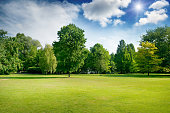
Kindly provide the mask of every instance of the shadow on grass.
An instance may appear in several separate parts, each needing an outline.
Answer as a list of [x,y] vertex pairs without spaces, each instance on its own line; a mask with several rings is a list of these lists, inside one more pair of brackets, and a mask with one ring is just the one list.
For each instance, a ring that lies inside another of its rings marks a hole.
[[132,75],[129,74],[125,75],[127,74],[123,75],[101,75],[99,76],[110,77],[130,77],[143,78],[170,78],[170,75],[148,75],[150,76],[146,75],[136,75],[130,74]]
[[60,78],[69,78],[67,77],[0,77],[0,79],[47,79]]

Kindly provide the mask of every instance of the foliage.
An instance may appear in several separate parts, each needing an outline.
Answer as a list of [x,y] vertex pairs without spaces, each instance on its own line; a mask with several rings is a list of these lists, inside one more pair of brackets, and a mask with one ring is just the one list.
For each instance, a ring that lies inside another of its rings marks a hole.
[[38,62],[36,62],[36,60],[37,48],[42,46],[38,40],[32,40],[32,38],[23,34],[18,33],[16,36],[17,37],[11,37],[7,36],[7,32],[3,30],[0,30],[0,54],[1,52],[0,59],[0,73],[3,74],[8,74],[11,72],[18,72],[23,70],[27,70],[29,68],[27,67],[38,66]]
[[126,45],[124,40],[121,40],[119,46],[118,44],[117,53],[115,55],[115,61],[117,69],[117,71],[121,73],[125,73],[125,60],[126,60],[124,56]]
[[91,51],[89,58],[89,62],[90,70],[95,72],[96,73],[108,72],[110,68],[109,63],[110,65],[110,56],[108,51],[104,48],[103,47],[102,45],[97,43],[98,44],[96,44],[92,47],[90,49],[90,53]]
[[158,57],[159,56],[155,54],[158,50],[158,49],[155,45],[155,44],[147,42],[142,42],[141,45],[141,47],[138,47],[138,53],[137,51],[136,61],[141,72],[148,72],[148,76],[149,76],[149,72],[153,72],[159,70],[160,68],[158,64],[160,64],[162,60],[163,59],[159,59]]
[[64,26],[62,27],[60,31],[58,31],[58,37],[59,41],[57,42],[53,42],[53,47],[55,55],[57,59],[58,63],[57,71],[62,72],[68,72],[70,77],[70,73],[77,71],[84,63],[86,56],[84,56],[83,49],[85,46],[86,39],[84,37],[84,30],[81,29],[77,27],[73,24],[68,24],[70,25]]
[[51,73],[51,74],[55,72],[56,72],[57,63],[56,58],[54,54],[52,46],[47,44],[44,49],[44,50],[41,51],[39,61],[39,65],[41,70],[43,74]]
[[121,73],[126,73],[133,72],[136,70],[135,59],[134,61],[135,53],[135,49],[133,44],[131,43],[132,44],[127,44],[127,46],[124,40],[121,40],[119,46],[118,44],[117,53],[115,55],[115,64],[116,62],[117,71]]
[[[33,71],[35,66],[38,70],[39,64],[44,74],[50,73],[54,73],[56,71],[59,73],[69,73],[69,77],[71,72],[78,73],[90,73],[88,72],[97,73],[104,73],[109,72],[113,73],[117,71],[121,73],[129,73],[141,71],[142,72],[170,72],[170,27],[164,26],[166,27],[159,27],[153,30],[148,30],[146,34],[142,36],[141,42],[141,46],[136,54],[135,49],[133,44],[126,44],[124,40],[121,40],[118,46],[117,51],[115,55],[113,54],[109,55],[109,52],[105,49],[100,44],[96,44],[89,50],[85,48],[85,44],[86,40],[84,37],[84,30],[77,27],[73,23],[62,27],[60,31],[58,31],[58,41],[53,41],[53,47],[47,45],[45,49],[38,49],[42,47],[39,41],[35,40],[28,36],[26,36],[22,33],[19,33],[14,37],[7,36],[7,31],[0,30],[0,74],[9,74],[12,72],[29,71]],[[151,44],[149,44],[154,42],[155,46]],[[56,63],[56,58],[57,60],[58,63]]]
[[26,36],[23,34],[18,33],[16,36],[16,39],[19,44],[19,49],[18,47],[19,51],[18,49],[19,53],[18,52],[19,56],[19,57],[21,60],[22,61],[24,70],[27,70],[28,68],[29,67],[38,66],[38,62],[36,62],[36,61],[35,57],[36,59],[37,49],[40,47],[42,47],[39,41],[37,40],[33,40],[31,37],[27,36]]
[[83,48],[83,53],[84,61],[82,65],[78,70],[76,73],[88,73],[89,71],[89,66],[90,68],[88,61],[89,63],[89,56],[90,52],[87,48]]
[[2,30],[0,30],[0,74],[9,74],[11,72],[15,72],[21,68],[21,65],[22,67],[21,61],[18,56],[18,49],[19,43],[17,43],[15,38],[10,37],[6,36],[7,32]]
[[109,64],[111,73],[114,73],[116,70],[116,66],[114,60],[115,62],[115,56],[114,53],[110,54],[110,66]]
[[147,41],[151,43],[155,43],[155,45],[158,49],[158,50],[155,54],[159,56],[159,58],[163,59],[162,60],[162,64],[161,62],[160,66],[168,68],[169,65],[170,67],[170,45],[169,47],[170,43],[170,27],[164,26],[166,27],[159,27],[153,30],[148,30],[146,34],[142,36],[142,42],[147,42]]
[[136,56],[135,53],[136,55],[134,46],[131,42],[130,44],[127,44],[127,49],[129,56],[128,64],[127,68],[127,72],[137,72],[138,68],[137,70],[137,65],[135,59]]

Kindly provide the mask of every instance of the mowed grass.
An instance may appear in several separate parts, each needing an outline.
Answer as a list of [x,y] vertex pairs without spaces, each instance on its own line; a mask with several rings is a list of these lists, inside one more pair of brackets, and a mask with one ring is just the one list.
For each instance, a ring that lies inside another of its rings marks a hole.
[[71,78],[67,78],[67,75],[44,75],[15,74],[11,75],[6,75],[0,76],[0,113],[170,113],[170,76],[158,75],[152,75],[148,77],[142,74],[114,75],[71,75]]

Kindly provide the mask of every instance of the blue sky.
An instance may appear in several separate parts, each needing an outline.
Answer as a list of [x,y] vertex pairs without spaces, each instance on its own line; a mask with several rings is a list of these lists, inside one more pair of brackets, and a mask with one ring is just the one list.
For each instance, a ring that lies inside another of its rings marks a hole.
[[92,47],[95,43],[101,43],[110,53],[113,52],[115,53],[120,40],[124,39],[126,43],[133,43],[137,47],[138,47],[141,36],[146,33],[146,30],[153,29],[157,27],[164,26],[170,26],[170,18],[169,20],[170,12],[170,0],[66,0],[18,0],[0,0],[0,28],[8,31],[9,35],[14,36],[19,32],[31,37],[34,39],[38,39],[43,45],[47,44],[51,44],[55,40],[57,40],[57,32],[61,27],[70,23],[74,23],[77,26],[85,30],[85,38],[87,38],[86,47],[88,48]]

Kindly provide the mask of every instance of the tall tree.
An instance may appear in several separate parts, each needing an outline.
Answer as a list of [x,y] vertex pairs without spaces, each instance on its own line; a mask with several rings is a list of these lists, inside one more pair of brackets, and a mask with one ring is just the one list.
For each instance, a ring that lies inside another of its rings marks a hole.
[[7,67],[11,65],[10,64],[8,60],[5,55],[6,55],[5,45],[4,42],[7,37],[7,35],[6,37],[7,32],[3,30],[0,30],[0,74],[8,74],[9,72],[9,67]]
[[142,42],[147,42],[147,41],[151,43],[155,43],[155,45],[158,49],[158,50],[155,54],[159,56],[159,58],[162,58],[163,60],[160,66],[167,68],[170,68],[169,65],[170,67],[170,45],[169,47],[170,43],[170,27],[164,26],[166,27],[159,27],[155,29],[151,30],[148,30],[146,34],[142,36]]
[[89,61],[89,65],[91,66],[90,68],[91,70],[97,72],[95,73],[100,73],[109,71],[110,65],[109,67],[110,62],[109,59],[110,61],[110,56],[108,51],[104,48],[103,47],[102,45],[97,43],[98,44],[96,44],[92,47],[90,49],[91,52],[89,58],[90,56]]
[[141,47],[138,47],[138,53],[137,51],[136,61],[138,65],[141,72],[147,72],[149,77],[149,73],[152,72],[153,72],[159,69],[159,64],[161,63],[162,59],[160,59],[159,60],[158,55],[154,54],[158,51],[158,49],[155,45],[155,44],[147,42],[142,42],[141,45]]
[[128,69],[128,72],[137,72],[137,65],[135,59],[135,49],[133,44],[131,43],[129,44],[127,44],[127,50],[129,54],[128,67],[127,65]]
[[110,69],[111,73],[114,73],[116,69],[115,61],[115,57],[114,53],[111,53],[110,56]]
[[15,72],[21,68],[21,62],[19,58],[18,57],[18,48],[19,44],[16,40],[14,36],[14,38],[7,36],[7,32],[2,30],[0,30],[0,74],[9,74],[11,72]]
[[39,61],[39,65],[42,72],[44,74],[51,73],[49,74],[56,72],[57,63],[56,58],[54,54],[52,46],[47,44],[44,49],[45,50],[41,50]]
[[118,44],[117,53],[115,55],[115,64],[116,62],[117,71],[119,71],[121,73],[126,73],[127,69],[125,68],[127,68],[127,64],[129,56],[127,49],[126,44],[124,40],[121,40],[119,46]]
[[58,63],[58,65],[57,70],[61,72],[68,72],[69,74],[69,78],[71,73],[77,71],[83,64],[85,59],[83,51],[83,49],[85,46],[86,39],[84,37],[84,30],[81,29],[77,27],[73,24],[69,24],[69,25],[62,27],[60,31],[58,31],[58,37],[59,41],[57,42],[53,42],[53,47]]
[[135,55],[135,49],[133,44],[131,43],[126,45],[125,41],[123,40],[121,40],[119,46],[118,44],[117,53],[115,55],[115,61],[117,69],[117,71],[121,72],[119,73],[124,73],[135,72],[136,70],[136,64],[134,59]]
[[38,65],[38,61],[37,63],[35,58],[36,58],[37,51],[39,47],[42,47],[39,41],[37,40],[33,40],[31,37],[27,36],[23,35],[25,34],[18,33],[15,38],[17,39],[15,40],[19,43],[18,50],[19,57],[21,60],[22,61],[24,70],[27,70],[29,66],[30,67],[36,66]]

